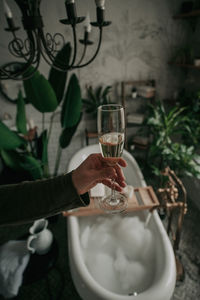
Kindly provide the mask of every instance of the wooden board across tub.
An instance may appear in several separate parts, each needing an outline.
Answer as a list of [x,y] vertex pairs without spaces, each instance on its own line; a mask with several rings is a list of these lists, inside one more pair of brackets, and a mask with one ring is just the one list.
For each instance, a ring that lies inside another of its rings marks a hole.
[[[150,210],[150,211],[158,207],[160,204],[156,195],[151,185],[146,187],[138,187],[134,188],[134,191],[132,197],[128,199],[128,206],[125,212],[137,211],[144,210]],[[78,208],[63,212],[64,217],[65,216],[72,216],[70,215],[79,216],[86,216],[93,215],[104,214],[105,212],[98,208],[98,199],[92,198],[90,198],[90,202],[89,206],[83,207]]]

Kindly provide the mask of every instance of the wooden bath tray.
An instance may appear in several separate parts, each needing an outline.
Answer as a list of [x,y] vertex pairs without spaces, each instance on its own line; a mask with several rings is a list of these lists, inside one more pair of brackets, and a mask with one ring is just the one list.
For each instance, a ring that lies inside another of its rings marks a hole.
[[[158,207],[160,204],[156,195],[152,187],[150,186],[146,186],[148,187],[140,187],[134,188],[133,196],[132,197],[128,199],[128,206],[125,212],[137,211],[144,210],[150,210],[150,211]],[[82,207],[75,209],[63,212],[64,217],[65,216],[72,216],[70,215],[79,216],[87,216],[92,215],[105,214],[105,212],[98,208],[98,199],[90,198],[90,202],[89,206],[85,207]]]

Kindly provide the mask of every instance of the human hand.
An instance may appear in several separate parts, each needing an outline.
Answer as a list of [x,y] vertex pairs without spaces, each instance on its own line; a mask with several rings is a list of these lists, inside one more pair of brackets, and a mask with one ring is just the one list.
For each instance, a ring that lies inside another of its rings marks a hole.
[[[122,158],[118,158],[117,164],[113,165],[109,165],[109,158],[103,158],[101,154],[91,154],[81,165],[72,172],[72,180],[75,187],[78,193],[79,194],[83,194],[88,191],[98,183],[102,183],[106,185],[111,188],[115,188],[117,191],[122,192],[123,188],[126,186],[125,179],[123,172],[121,167],[127,167],[126,161]],[[115,180],[114,187],[112,184],[112,180]]]

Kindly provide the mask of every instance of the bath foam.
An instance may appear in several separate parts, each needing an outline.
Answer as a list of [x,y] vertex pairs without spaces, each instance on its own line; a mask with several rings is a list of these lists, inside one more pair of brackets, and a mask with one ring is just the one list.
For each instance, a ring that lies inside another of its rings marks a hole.
[[87,223],[80,235],[82,249],[85,263],[89,271],[95,280],[103,287],[115,293],[127,295],[128,294],[139,293],[148,288],[154,277],[153,270],[155,269],[151,266],[155,263],[155,254],[153,250],[154,240],[152,233],[137,216],[124,216],[118,215],[116,216],[102,216],[95,218],[84,218]]

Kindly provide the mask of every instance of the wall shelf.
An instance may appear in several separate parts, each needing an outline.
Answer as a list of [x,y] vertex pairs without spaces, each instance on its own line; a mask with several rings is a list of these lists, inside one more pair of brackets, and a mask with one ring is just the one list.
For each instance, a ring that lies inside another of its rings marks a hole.
[[192,11],[187,13],[183,13],[177,14],[172,17],[175,19],[186,19],[195,17],[199,17],[200,15],[200,10],[194,10]]
[[191,64],[187,64],[175,63],[170,63],[168,64],[173,65],[179,67],[187,68],[200,70],[200,66],[196,66]]
[[[144,127],[148,130],[148,126],[143,124],[143,120],[139,122],[135,122],[135,121],[128,118],[132,115],[135,115],[137,120],[138,120],[137,116],[142,116],[145,118],[146,114],[145,111],[148,103],[149,104],[154,104],[156,90],[155,87],[155,80],[141,80],[137,81],[125,81],[121,82],[121,94],[122,104],[125,109],[126,134],[124,135],[126,136],[125,141],[125,146],[126,150],[130,146],[127,137],[127,133],[129,132],[130,134],[130,129],[134,127],[137,129]],[[132,87],[135,87],[138,93],[141,93],[141,88],[143,91],[142,87],[149,87],[149,88],[154,90],[150,97],[146,97],[139,95],[135,98],[130,98],[129,94]],[[133,102],[139,101],[138,102],[139,105],[144,105],[143,109],[142,107],[142,112],[137,111],[137,107],[135,111],[130,111],[128,107],[129,98]],[[136,143],[135,145],[138,149],[141,145],[142,150],[147,148],[146,144],[144,149],[144,144]],[[137,134],[134,135],[137,136]]]

